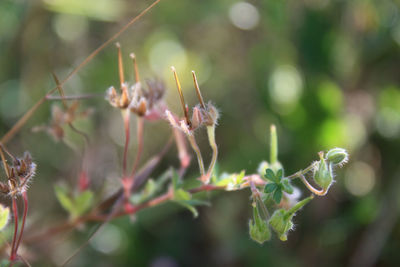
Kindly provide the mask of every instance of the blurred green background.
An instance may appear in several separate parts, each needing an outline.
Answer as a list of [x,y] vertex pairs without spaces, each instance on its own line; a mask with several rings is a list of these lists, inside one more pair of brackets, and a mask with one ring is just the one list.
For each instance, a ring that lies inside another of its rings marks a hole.
[[[161,77],[167,84],[167,101],[175,112],[180,112],[178,98],[170,68],[173,64],[178,70],[188,104],[193,105],[197,102],[189,71],[196,70],[204,98],[211,100],[221,109],[221,119],[216,135],[220,150],[219,167],[221,171],[254,173],[261,161],[268,159],[268,130],[271,123],[276,123],[279,135],[279,158],[288,174],[305,167],[318,157],[316,152],[334,147],[345,147],[350,153],[350,163],[337,173],[337,181],[326,197],[313,200],[295,219],[296,226],[286,243],[275,238],[262,247],[249,239],[247,226],[251,211],[248,191],[210,194],[212,206],[200,208],[200,216],[196,219],[187,211],[170,204],[141,212],[134,218],[121,218],[107,225],[72,262],[69,266],[145,266],[162,267],[185,266],[348,266],[399,266],[400,262],[400,167],[400,5],[398,0],[305,0],[213,1],[164,0],[118,39],[122,46],[127,78],[133,80],[130,52],[136,53],[142,77]],[[150,0],[41,0],[1,0],[0,8],[0,135],[5,134],[21,115],[53,86],[51,71],[63,78],[99,45],[115,33],[129,20],[150,4]],[[27,236],[67,217],[54,196],[53,185],[57,183],[75,184],[81,160],[69,146],[55,141],[43,132],[33,134],[30,128],[50,122],[51,103],[45,103],[22,130],[7,146],[18,155],[29,149],[38,164],[38,173],[29,192],[32,204],[29,213]],[[93,142],[90,152],[90,175],[93,189],[98,191],[105,182],[105,196],[117,188],[123,139],[122,124],[119,112],[111,107],[102,97],[81,101],[80,110],[91,108],[95,111],[89,118],[79,120],[77,126],[89,133]],[[66,95],[102,93],[110,86],[118,84],[118,75],[116,49],[111,44],[65,84]],[[51,266],[62,261],[88,237],[92,224],[52,240],[24,247],[24,255],[37,266]],[[145,136],[145,159],[157,152],[169,136],[167,123],[146,123]],[[158,170],[179,164],[174,148]],[[211,153],[204,134],[199,134],[200,143],[207,161]],[[81,145],[79,137],[67,132],[68,144]],[[196,177],[197,167],[194,160],[187,177]]]

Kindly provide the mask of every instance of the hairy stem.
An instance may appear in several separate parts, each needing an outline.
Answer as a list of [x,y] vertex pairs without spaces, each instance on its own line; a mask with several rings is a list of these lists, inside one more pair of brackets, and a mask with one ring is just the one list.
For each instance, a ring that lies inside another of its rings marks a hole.
[[303,170],[301,170],[291,175],[286,177],[286,178],[291,179],[299,178],[303,175],[304,175],[309,172],[313,170],[315,166],[315,163],[313,163],[308,166],[308,167]]
[[193,150],[195,151],[198,161],[198,163],[200,171],[201,176],[204,176],[205,172],[203,160],[200,149],[199,148],[196,142],[194,135],[187,135],[189,141]]
[[313,187],[306,179],[304,175],[300,175],[300,178],[301,180],[310,191],[316,195],[321,196],[323,196],[327,194],[328,190],[329,189],[323,189],[319,190]]
[[278,154],[278,145],[276,129],[275,125],[271,125],[270,130],[270,163],[273,164],[277,162]]
[[206,175],[210,180],[210,177],[213,171],[217,160],[218,154],[218,148],[215,139],[215,124],[211,125],[213,126],[207,126],[207,131],[209,143],[211,147],[213,152],[211,161]]

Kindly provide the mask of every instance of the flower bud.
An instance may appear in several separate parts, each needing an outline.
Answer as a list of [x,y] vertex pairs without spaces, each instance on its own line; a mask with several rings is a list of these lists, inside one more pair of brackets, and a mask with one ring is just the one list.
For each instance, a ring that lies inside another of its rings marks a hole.
[[261,176],[263,176],[265,173],[267,168],[268,170],[269,166],[269,163],[266,161],[262,161],[259,165],[257,169],[258,174]]
[[321,160],[317,162],[316,166],[314,170],[314,180],[318,186],[325,190],[329,188],[332,183],[333,179],[333,175],[330,164],[329,165],[323,157],[323,153],[320,153],[320,156]]
[[327,152],[326,157],[327,160],[335,165],[341,165],[347,162],[348,160],[348,154],[346,150],[342,148],[333,148]]

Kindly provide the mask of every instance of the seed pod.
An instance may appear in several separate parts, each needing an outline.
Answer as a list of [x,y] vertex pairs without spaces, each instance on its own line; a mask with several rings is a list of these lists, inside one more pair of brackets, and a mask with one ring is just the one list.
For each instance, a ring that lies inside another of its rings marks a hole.
[[342,148],[334,148],[330,150],[329,150],[326,155],[326,159],[330,162],[335,165],[341,165],[347,162],[348,160],[348,154],[346,150]]
[[282,209],[276,210],[269,221],[269,223],[274,230],[282,241],[286,241],[287,239],[287,235],[288,233],[293,227],[292,219],[296,212],[300,210],[303,206],[313,199],[313,195],[310,196],[300,201],[291,208],[288,210]]
[[333,181],[333,175],[331,166],[323,157],[323,153],[320,153],[320,156],[321,160],[317,162],[316,166],[314,170],[314,180],[318,186],[325,190],[329,188]]
[[261,244],[262,244],[266,241],[270,240],[271,236],[271,232],[266,221],[261,218],[259,214],[258,210],[256,206],[253,206],[253,215],[254,221],[252,220],[249,221],[249,233],[251,238],[255,241]]
[[287,217],[287,211],[283,209],[278,209],[280,210],[276,210],[269,221],[269,223],[274,230],[282,241],[286,241],[287,239],[287,235],[288,231],[292,229],[293,225],[292,220],[291,222],[292,216]]

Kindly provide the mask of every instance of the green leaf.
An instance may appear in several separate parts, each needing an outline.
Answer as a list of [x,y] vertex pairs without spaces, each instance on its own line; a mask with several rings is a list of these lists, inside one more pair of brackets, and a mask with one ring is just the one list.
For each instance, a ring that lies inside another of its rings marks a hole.
[[179,189],[174,192],[174,200],[179,201],[186,201],[191,199],[192,197],[190,193],[182,189]]
[[178,173],[174,170],[173,169],[172,180],[173,190],[175,191],[179,188],[181,184]]
[[70,214],[71,214],[75,213],[75,209],[73,200],[71,198],[68,194],[66,188],[62,186],[56,185],[54,188],[56,196],[59,202],[64,209]]
[[268,185],[267,183],[264,189],[264,192],[267,193],[271,193],[278,188],[277,184],[275,183],[269,183]]
[[283,169],[282,168],[278,170],[276,176],[278,179],[279,180],[281,180],[283,176]]
[[89,191],[91,190],[87,190],[85,191],[84,191],[77,196],[76,196],[74,200],[75,204],[75,210],[76,216],[79,216],[83,214],[91,207],[93,200],[93,192]]
[[198,216],[198,212],[196,208],[192,205],[186,201],[177,201],[175,202],[182,206],[186,208],[190,211],[192,212],[194,218],[197,218]]
[[281,202],[282,196],[283,194],[281,189],[279,188],[277,188],[274,192],[273,196],[273,200],[278,204]]
[[291,182],[287,179],[283,179],[281,183],[282,187],[283,187],[283,191],[284,191],[289,194],[292,194],[294,190],[290,183]]
[[4,206],[0,204],[0,231],[2,231],[6,226],[8,222],[9,218],[9,211],[10,211],[8,207],[4,207]]
[[245,170],[243,170],[237,175],[236,176],[236,184],[240,185],[243,181],[243,179],[245,175]]
[[277,180],[273,171],[273,170],[268,168],[266,171],[265,176],[267,179],[273,182],[279,182],[279,180]]

